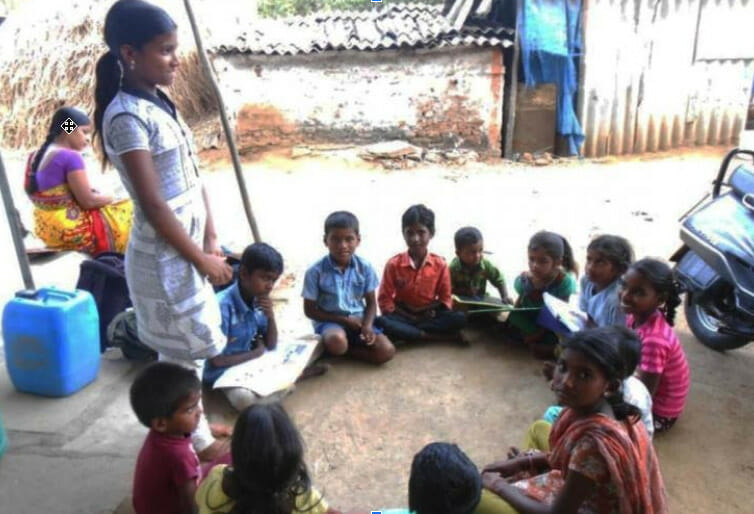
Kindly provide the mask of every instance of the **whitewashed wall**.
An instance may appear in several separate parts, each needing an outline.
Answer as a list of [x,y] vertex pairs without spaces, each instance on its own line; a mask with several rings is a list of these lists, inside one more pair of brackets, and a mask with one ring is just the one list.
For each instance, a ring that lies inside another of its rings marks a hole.
[[502,54],[499,48],[475,48],[424,50],[389,50],[373,52],[344,51],[302,56],[271,56],[249,55],[214,56],[213,60],[229,111],[236,120],[241,147],[270,146],[325,140],[363,142],[397,137],[428,145],[459,142],[464,145],[499,154],[503,80]]

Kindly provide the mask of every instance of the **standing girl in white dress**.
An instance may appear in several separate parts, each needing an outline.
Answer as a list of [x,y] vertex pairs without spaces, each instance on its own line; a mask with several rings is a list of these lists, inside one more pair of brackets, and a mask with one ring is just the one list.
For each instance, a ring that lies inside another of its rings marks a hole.
[[[170,100],[158,87],[172,85],[178,65],[176,24],[164,10],[141,0],[119,0],[108,11],[105,22],[105,41],[109,50],[97,63],[95,128],[107,161],[115,166],[134,203],[134,217],[126,257],[126,277],[136,314],[140,339],[159,353],[160,360],[175,362],[200,373],[205,359],[220,354],[223,338],[219,308],[211,285],[230,282],[232,271],[221,255],[207,196],[200,179],[191,134]],[[202,415],[202,421],[192,436],[194,447],[202,460],[212,460],[227,449],[227,444],[215,441],[206,418]]]

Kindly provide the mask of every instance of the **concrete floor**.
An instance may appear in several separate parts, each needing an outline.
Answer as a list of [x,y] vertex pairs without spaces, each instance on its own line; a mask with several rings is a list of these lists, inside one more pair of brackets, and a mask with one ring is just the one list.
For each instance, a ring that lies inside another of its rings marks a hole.
[[[351,208],[361,218],[363,241],[360,252],[380,269],[387,257],[401,250],[400,213],[413,202],[424,201],[437,212],[438,231],[433,246],[435,252],[452,256],[452,232],[464,223],[480,226],[488,248],[510,280],[525,266],[525,244],[531,233],[543,227],[560,231],[570,239],[581,263],[589,237],[600,232],[620,232],[634,243],[637,255],[669,255],[677,245],[677,218],[707,189],[720,158],[717,151],[654,159],[604,160],[537,168],[491,163],[454,168],[428,167],[385,173],[345,156],[290,161],[273,156],[246,166],[252,200],[264,238],[283,252],[290,285],[277,291],[279,319],[285,338],[311,331],[301,314],[299,295],[304,269],[322,254],[321,225],[328,211]],[[339,360],[327,376],[303,382],[285,404],[295,418],[308,445],[308,464],[315,480],[335,507],[373,509],[405,504],[408,470],[413,454],[429,441],[446,440],[460,444],[480,467],[503,455],[509,445],[518,443],[524,429],[552,401],[538,366],[524,350],[479,334],[469,348],[448,344],[402,348],[394,360],[380,368]],[[112,351],[104,355],[99,380],[66,399],[46,399],[14,392],[4,369],[0,370],[0,408],[11,445],[0,463],[0,511],[20,513],[110,513],[128,496],[135,457],[146,431],[131,413],[126,392],[136,369]],[[692,368],[692,387],[686,412],[672,432],[656,440],[672,512],[752,512],[750,485],[754,476],[754,441],[748,433],[754,422],[754,406],[749,388],[754,374],[754,345],[725,354],[713,353],[694,341],[681,318],[678,329]],[[208,167],[206,180],[224,240],[247,241],[231,174],[221,163]],[[72,254],[34,267],[37,283],[73,287],[80,256]],[[209,391],[205,398],[211,420],[233,422],[233,415],[223,398]],[[0,296],[9,297],[19,280],[11,276],[0,287]],[[2,255],[7,270],[13,268],[12,256]]]

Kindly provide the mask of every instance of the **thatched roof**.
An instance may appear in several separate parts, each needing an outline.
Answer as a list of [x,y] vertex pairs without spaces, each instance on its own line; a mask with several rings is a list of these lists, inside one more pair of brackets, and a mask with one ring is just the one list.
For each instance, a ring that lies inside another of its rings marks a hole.
[[[55,109],[64,104],[78,106],[93,113],[94,72],[96,61],[106,50],[102,35],[102,26],[106,12],[113,0],[26,0],[17,11],[12,11],[0,28],[0,119],[10,121],[0,125],[0,146],[8,148],[30,148],[40,144]],[[179,27],[179,40],[182,51],[182,65],[175,83],[169,92],[183,115],[192,121],[214,111],[214,101],[208,84],[199,65],[189,24],[181,0],[154,0],[156,4],[163,6],[174,18]],[[203,27],[209,27],[212,16],[204,11],[209,5],[217,5],[218,0],[205,3],[201,0],[194,0],[195,8]]]

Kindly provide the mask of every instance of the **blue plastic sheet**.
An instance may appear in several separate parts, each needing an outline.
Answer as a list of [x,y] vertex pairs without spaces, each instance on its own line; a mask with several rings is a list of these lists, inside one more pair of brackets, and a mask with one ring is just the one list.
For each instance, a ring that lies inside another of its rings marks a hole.
[[578,71],[575,61],[582,53],[581,26],[581,0],[525,0],[517,19],[521,49],[521,56],[525,83],[528,87],[546,83],[555,83],[557,87],[557,132],[568,140],[570,153],[574,155],[579,153],[579,149],[584,139],[584,134],[575,112],[574,101],[578,85]]

